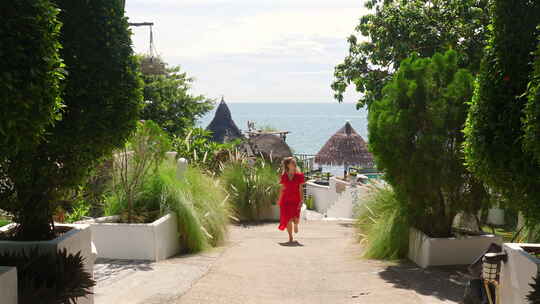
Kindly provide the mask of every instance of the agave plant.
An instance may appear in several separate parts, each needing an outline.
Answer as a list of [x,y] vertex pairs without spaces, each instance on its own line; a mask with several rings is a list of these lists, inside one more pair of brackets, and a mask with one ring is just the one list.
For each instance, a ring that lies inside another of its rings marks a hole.
[[534,283],[531,283],[530,286],[532,287],[532,291],[527,295],[527,299],[529,304],[540,304],[540,275],[537,275],[534,279]]
[[68,254],[66,249],[61,250],[54,254],[42,254],[37,248],[27,252],[19,253],[6,253],[0,254],[0,265],[17,267],[18,277],[18,294],[19,304],[75,304],[77,298],[84,297],[93,293],[89,290],[96,284],[90,273],[86,272],[84,268],[84,257],[81,256],[80,252],[76,254]]

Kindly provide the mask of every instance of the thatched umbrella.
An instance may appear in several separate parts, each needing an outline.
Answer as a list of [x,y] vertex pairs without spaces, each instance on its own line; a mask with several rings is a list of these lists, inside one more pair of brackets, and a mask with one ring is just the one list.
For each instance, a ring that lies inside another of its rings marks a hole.
[[254,155],[262,156],[267,159],[275,161],[281,161],[283,158],[292,156],[292,152],[290,148],[281,137],[271,134],[261,134],[259,135],[254,135],[249,137],[248,143]]
[[212,131],[212,141],[223,143],[224,142],[231,141],[238,138],[243,138],[242,132],[240,130],[232,119],[230,111],[222,96],[221,101],[216,111],[215,115],[213,119],[206,129]]
[[372,154],[368,151],[367,144],[359,134],[352,128],[351,124],[347,121],[344,127],[338,130],[325,144],[315,157],[315,163],[323,165],[344,166],[346,170],[348,166],[360,166],[364,168],[374,168],[374,162]]

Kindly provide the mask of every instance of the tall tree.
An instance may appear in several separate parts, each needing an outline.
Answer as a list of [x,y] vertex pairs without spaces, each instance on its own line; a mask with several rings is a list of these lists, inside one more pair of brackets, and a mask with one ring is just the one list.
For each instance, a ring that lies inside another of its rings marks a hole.
[[534,58],[534,52],[537,42],[538,31],[537,26],[540,22],[540,2],[527,0],[511,1],[495,0],[493,6],[493,18],[489,43],[485,50],[485,56],[483,60],[465,130],[466,137],[465,150],[468,167],[494,189],[500,192],[522,210],[529,220],[539,221],[540,217],[540,191],[540,164],[535,161],[532,154],[524,151],[524,130],[522,124],[524,118],[524,108],[527,103],[526,92]]
[[530,78],[531,80],[529,87],[527,104],[524,111],[526,115],[524,122],[524,129],[525,135],[524,140],[525,150],[533,154],[537,162],[540,162],[540,42],[536,52],[536,59],[534,65],[534,70]]
[[376,159],[378,167],[385,172],[385,178],[391,185],[405,207],[412,223],[418,228],[433,237],[446,237],[452,234],[451,228],[455,216],[459,211],[477,212],[482,205],[488,202],[488,194],[484,186],[467,171],[463,163],[462,144],[464,140],[462,129],[467,115],[468,103],[473,93],[473,76],[469,71],[459,68],[457,52],[449,51],[443,55],[438,53],[431,58],[419,58],[415,56],[402,61],[399,69],[383,90],[381,100],[371,104],[369,108],[368,122],[370,147]]
[[211,110],[214,104],[213,100],[209,99],[202,95],[193,95],[190,91],[194,79],[187,76],[187,72],[181,72],[180,67],[169,67],[159,58],[155,58],[141,55],[140,60],[143,72],[145,105],[142,111],[142,118],[146,120],[151,120],[155,122],[172,135],[177,135],[184,134],[186,130],[195,126],[197,119]]
[[0,74],[0,147],[0,164],[5,157],[39,141],[45,131],[45,127],[52,123],[60,117],[61,100],[60,95],[60,82],[64,78],[61,58],[59,54],[60,44],[58,40],[61,24],[57,19],[58,9],[48,0],[22,0],[20,1],[1,1],[0,6],[0,35],[1,39],[0,58],[2,58],[2,70]]
[[344,93],[349,85],[354,85],[356,91],[361,93],[361,97],[358,101],[357,108],[367,105],[382,98],[382,89],[390,80],[402,61],[412,53],[416,53],[423,57],[430,57],[437,52],[443,52],[450,48],[460,52],[460,67],[465,67],[474,73],[478,70],[486,40],[486,32],[489,21],[487,13],[488,0],[370,0],[364,5],[373,12],[362,17],[356,29],[357,34],[348,37],[349,53],[342,63],[335,67],[335,79],[332,85],[337,100],[342,102]]
[[101,0],[53,0],[61,10],[59,19],[63,24],[60,39],[62,46],[61,55],[65,62],[68,74],[64,90],[62,94],[65,106],[61,121],[46,130],[45,140],[37,147],[20,151],[6,162],[4,175],[0,179],[7,182],[8,187],[0,192],[0,207],[14,213],[14,221],[18,223],[14,238],[21,240],[41,240],[50,239],[55,236],[52,215],[53,207],[65,190],[78,185],[82,182],[91,168],[104,156],[111,153],[114,148],[120,146],[135,128],[142,99],[141,84],[137,70],[137,63],[133,55],[128,24],[119,1]]

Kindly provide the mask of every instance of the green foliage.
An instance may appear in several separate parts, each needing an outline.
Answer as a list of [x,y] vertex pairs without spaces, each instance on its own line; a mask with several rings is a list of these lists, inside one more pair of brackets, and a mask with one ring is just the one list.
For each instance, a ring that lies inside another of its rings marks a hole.
[[[231,212],[226,192],[216,179],[204,174],[199,168],[193,167],[188,168],[181,177],[177,176],[176,166],[165,160],[157,170],[146,176],[133,203],[133,218],[139,222],[150,222],[172,210],[178,217],[178,226],[179,240],[182,250],[186,253],[198,252],[212,246],[220,245],[226,237],[228,223]],[[119,215],[126,214],[128,207],[127,201],[117,193],[113,193],[106,198],[105,215]]]
[[[217,178],[206,175],[198,167],[189,167],[180,180],[177,186],[178,191],[181,193],[184,200],[184,208],[193,208],[199,224],[198,229],[203,231],[206,239],[206,242],[212,246],[216,246],[222,243],[226,236],[227,228],[231,214],[231,209],[227,193]],[[187,234],[190,230],[180,232],[180,234],[188,238]],[[169,169],[169,175],[172,179],[174,171]],[[170,208],[177,210],[174,204]],[[189,251],[194,251],[188,247]]]
[[[193,78],[187,76],[186,72],[181,72],[180,67],[175,67],[169,68],[158,58],[153,58],[141,55],[140,60],[143,67],[144,93],[145,106],[141,113],[141,117],[146,120],[152,120],[158,124],[171,135],[175,135],[186,134],[185,129],[194,127],[197,119],[201,117],[212,109],[214,105],[214,101],[201,95],[195,96],[190,93]],[[162,67],[157,70],[152,66]]]
[[4,187],[0,188],[0,207],[14,214],[14,221],[20,224],[17,228],[16,238],[20,240],[44,240],[54,238],[52,212],[61,195],[66,189],[75,188],[82,183],[90,170],[105,156],[110,154],[115,148],[120,147],[135,128],[141,101],[140,81],[137,71],[137,66],[131,46],[130,32],[119,1],[99,0],[90,1],[82,0],[53,0],[61,10],[58,18],[63,24],[60,37],[61,55],[65,62],[68,74],[62,95],[65,106],[61,121],[46,129],[45,139],[38,147],[22,150],[2,163],[1,177]]
[[58,41],[61,25],[57,19],[58,9],[53,6],[49,0],[23,0],[12,2],[3,0],[0,4],[0,37],[2,37],[2,72],[0,72],[0,106],[2,110],[0,114],[0,159],[4,159],[7,155],[12,155],[21,149],[27,149],[33,146],[43,134],[47,126],[60,118],[61,99],[60,94],[60,82],[64,78],[63,65],[59,55],[60,45]]
[[119,201],[125,202],[127,215],[127,222],[134,222],[133,213],[135,209],[135,201],[139,201],[143,193],[142,188],[144,187],[148,177],[152,174],[156,174],[159,167],[166,157],[166,152],[170,150],[171,144],[167,134],[158,125],[152,121],[146,121],[139,123],[136,131],[123,150],[115,155],[114,170],[115,171],[113,185],[114,191]]
[[532,289],[526,297],[529,304],[540,304],[540,275],[537,274],[533,279],[534,279],[534,283],[528,284],[530,285]]
[[483,48],[486,42],[486,34],[489,17],[487,13],[488,0],[443,0],[439,1],[423,0],[412,0],[408,1],[394,0],[371,0],[366,2],[366,8],[370,9],[370,13],[361,17],[360,23],[356,28],[357,34],[348,37],[349,53],[342,63],[336,66],[334,75],[335,79],[332,85],[337,100],[342,101],[344,93],[349,85],[354,85],[356,90],[361,93],[361,98],[358,102],[358,107],[370,104],[382,98],[382,89],[391,79],[395,71],[410,54],[415,53],[423,57],[431,57],[437,52],[443,52],[450,48],[455,50],[463,55],[460,59],[460,67],[464,67],[474,72],[478,70]]
[[411,221],[416,227],[433,237],[443,237],[450,236],[454,217],[460,211],[476,212],[488,199],[487,191],[466,169],[463,164],[462,144],[464,139],[461,131],[466,118],[469,101],[473,92],[473,77],[467,70],[459,69],[457,52],[449,51],[444,54],[436,54],[431,58],[418,58],[414,56],[402,62],[392,81],[384,88],[382,100],[373,103],[369,108],[368,122],[370,147],[376,159],[379,168],[385,172],[385,180],[391,184],[400,201],[406,204],[406,209]]
[[406,208],[398,199],[392,188],[377,188],[373,194],[355,210],[357,215],[356,226],[358,230],[361,240],[366,244],[363,256],[367,258],[374,259],[392,260],[404,258],[406,257],[408,250],[409,219]]
[[218,172],[221,162],[225,161],[226,155],[238,145],[239,141],[234,141],[223,143],[218,143],[212,140],[211,131],[200,128],[191,128],[186,130],[187,134],[183,137],[174,137],[173,146],[178,158],[185,158],[189,163],[214,172]]
[[533,154],[537,162],[540,162],[540,44],[539,42],[536,52],[536,59],[534,65],[534,70],[530,78],[531,80],[529,84],[528,97],[527,103],[524,111],[525,115],[524,126],[524,142],[525,150]]
[[92,278],[91,274],[85,271],[84,264],[84,258],[80,253],[74,254],[68,254],[66,249],[61,250],[54,254],[42,254],[36,249],[21,254],[9,253],[0,254],[0,264],[6,266],[12,266],[17,268],[17,273],[18,303],[23,304],[74,304],[77,298],[81,297],[85,297],[91,294],[91,289],[96,283]]
[[467,165],[472,172],[484,181],[495,191],[499,192],[518,209],[522,211],[529,221],[538,221],[540,217],[540,208],[538,202],[540,198],[540,166],[531,153],[524,152],[524,134],[528,141],[530,150],[535,151],[534,137],[536,137],[535,104],[529,100],[529,105],[526,110],[525,133],[523,128],[524,108],[528,101],[525,93],[529,81],[537,40],[538,31],[536,27],[540,22],[540,2],[524,0],[512,1],[496,0],[493,6],[493,19],[489,44],[485,50],[485,55],[478,78],[465,129],[466,141],[464,146]]
[[0,219],[0,227],[4,226],[10,223],[10,221],[4,219]]
[[66,215],[65,219],[66,223],[73,223],[81,220],[86,216],[89,214],[91,206],[85,201],[81,199],[80,199],[72,206],[72,210],[66,214]]
[[221,175],[221,178],[228,192],[231,196],[231,201],[241,220],[260,220],[260,213],[263,208],[267,208],[277,202],[279,197],[279,175],[276,169],[270,164],[260,159],[251,165],[247,160],[242,160],[238,161],[231,161],[225,165]]

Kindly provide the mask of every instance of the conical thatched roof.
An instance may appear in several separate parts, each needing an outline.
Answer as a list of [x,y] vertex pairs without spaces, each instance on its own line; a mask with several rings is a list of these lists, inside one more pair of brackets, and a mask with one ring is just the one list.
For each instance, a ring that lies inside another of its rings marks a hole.
[[349,122],[346,122],[345,126],[340,129],[329,139],[315,157],[315,163],[326,165],[347,166],[360,166],[364,168],[373,168],[374,166],[373,156],[368,150],[366,142],[363,139],[352,127]]
[[292,152],[289,146],[278,136],[270,134],[261,134],[259,135],[251,136],[248,141],[248,143],[254,155],[260,155],[267,159],[270,159],[276,161],[281,161],[283,158],[292,156]]
[[213,135],[212,140],[221,143],[233,140],[239,138],[244,138],[240,130],[236,125],[232,119],[230,111],[223,98],[222,99],[217,109],[214,117],[206,129],[212,131]]

